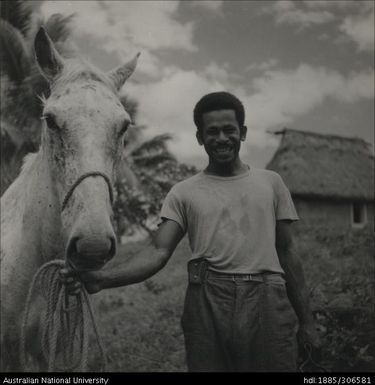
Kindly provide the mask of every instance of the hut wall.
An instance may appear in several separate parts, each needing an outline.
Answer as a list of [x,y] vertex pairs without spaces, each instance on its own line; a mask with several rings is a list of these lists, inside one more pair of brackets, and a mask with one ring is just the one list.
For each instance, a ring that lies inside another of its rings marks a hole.
[[[345,230],[353,228],[352,223],[352,202],[348,201],[318,200],[308,199],[310,200],[294,197],[293,200],[300,218],[300,223],[304,225],[323,226],[332,227],[332,228]],[[367,219],[366,227],[374,227],[374,203],[366,203]]]
[[374,202],[370,202],[368,203],[367,204],[367,218],[368,226],[374,229],[374,224],[375,220],[374,215],[375,217]]

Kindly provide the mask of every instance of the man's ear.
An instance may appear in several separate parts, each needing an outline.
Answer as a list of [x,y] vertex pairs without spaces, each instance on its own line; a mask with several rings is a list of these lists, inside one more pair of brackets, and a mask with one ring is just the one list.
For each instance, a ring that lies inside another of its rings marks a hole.
[[241,141],[245,141],[247,133],[247,126],[242,126],[241,130],[240,131],[240,137]]
[[199,144],[199,145],[203,145],[202,131],[201,130],[197,130],[196,133],[196,137]]

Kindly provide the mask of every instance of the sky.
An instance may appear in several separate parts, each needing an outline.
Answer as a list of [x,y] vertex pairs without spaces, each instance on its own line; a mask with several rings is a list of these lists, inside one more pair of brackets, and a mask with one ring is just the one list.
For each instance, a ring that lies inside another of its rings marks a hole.
[[146,125],[145,137],[169,132],[173,137],[169,144],[170,151],[181,161],[204,169],[208,158],[196,140],[192,112],[197,101],[206,93],[225,90],[237,95],[245,106],[248,135],[241,149],[241,160],[256,167],[265,167],[278,145],[279,137],[271,133],[286,128],[361,138],[374,145],[374,1],[280,1],[45,1],[36,3],[39,10],[46,18],[54,13],[75,14],[73,25],[73,39],[82,54],[103,71],[109,70],[131,59],[137,52],[141,53],[136,71],[121,91],[139,102],[138,123]]

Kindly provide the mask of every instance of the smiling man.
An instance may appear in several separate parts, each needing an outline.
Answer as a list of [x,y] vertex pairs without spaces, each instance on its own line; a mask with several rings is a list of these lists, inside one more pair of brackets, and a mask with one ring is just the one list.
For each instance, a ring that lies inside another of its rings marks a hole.
[[[226,92],[216,92],[204,96],[196,105],[194,112],[198,144],[203,145],[209,159],[207,168],[192,177],[175,185],[165,199],[161,212],[162,221],[154,240],[154,246],[116,264],[110,264],[100,272],[81,273],[80,277],[91,293],[107,288],[126,285],[141,281],[153,275],[165,265],[184,235],[188,234],[192,255],[188,264],[189,282],[185,300],[182,323],[185,339],[187,363],[190,371],[295,371],[297,362],[296,335],[299,323],[299,333],[302,343],[309,342],[314,346],[319,345],[311,311],[301,263],[295,251],[290,223],[298,219],[290,194],[279,175],[274,172],[248,166],[241,161],[239,154],[241,142],[245,140],[247,129],[244,125],[245,114],[243,105],[235,96]],[[73,273],[65,270],[61,273],[64,279]]]

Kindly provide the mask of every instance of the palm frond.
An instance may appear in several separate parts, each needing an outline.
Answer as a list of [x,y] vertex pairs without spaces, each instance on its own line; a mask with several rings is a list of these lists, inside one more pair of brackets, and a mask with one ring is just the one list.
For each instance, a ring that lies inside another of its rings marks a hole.
[[117,172],[117,183],[126,183],[126,185],[133,189],[138,189],[139,187],[139,182],[138,178],[133,170],[128,163],[127,160],[123,160],[119,166]]
[[41,25],[44,25],[60,54],[66,57],[75,55],[76,49],[74,45],[67,41],[70,31],[70,23],[73,16],[52,15],[45,23],[32,12],[28,13],[28,6],[25,1],[1,1],[0,39],[1,111],[1,168],[0,189],[2,193],[16,176],[22,163],[22,159],[26,153],[37,150],[40,142],[41,126],[40,117],[43,105],[39,96],[49,96],[49,85],[39,71],[34,59],[34,38]]
[[11,80],[16,83],[20,83],[24,81],[26,77],[30,74],[31,62],[27,45],[25,40],[21,32],[8,22],[6,20],[0,19],[0,69],[2,74],[6,74],[9,78]]
[[136,123],[137,121],[138,114],[139,110],[139,104],[137,100],[128,96],[129,95],[121,95],[120,97],[120,101],[124,107],[124,108],[130,116],[133,123]]
[[172,136],[169,134],[161,134],[163,135],[158,135],[149,140],[143,142],[131,152],[131,157],[137,157],[152,153],[168,152],[169,153],[166,142],[172,139]]
[[[1,176],[0,181],[0,195],[4,195],[3,194],[9,186],[19,174],[22,164],[22,158],[18,157],[16,158],[13,157],[11,161],[7,163],[2,160],[4,159],[1,159],[0,168],[0,174]],[[2,144],[1,147],[3,146]]]
[[33,11],[30,5],[31,4],[24,0],[1,0],[0,14],[1,18],[6,21],[15,28],[21,32],[23,36],[26,36],[30,28],[32,19]]
[[161,152],[157,153],[151,154],[146,154],[139,156],[133,156],[132,159],[133,163],[138,167],[152,167],[160,163],[167,161],[172,161],[176,160],[174,156],[171,153],[167,152]]
[[22,127],[30,125],[30,121],[38,120],[41,115],[42,107],[42,103],[38,97],[34,92],[29,80],[26,81],[16,86],[11,86],[4,92],[5,96],[5,99],[2,103],[2,114],[5,118]]
[[35,112],[34,116],[40,116],[41,110],[43,105],[40,101],[40,97],[44,97],[48,98],[50,94],[50,87],[48,81],[41,74],[38,67],[35,62],[33,66],[32,66],[30,74],[27,80],[29,81],[30,87],[32,91],[32,98],[36,100],[37,106],[37,110],[32,110]]
[[22,133],[23,141],[31,144],[31,147],[36,148],[38,144],[40,129],[40,121],[39,117],[42,103],[35,97],[28,81],[26,80],[22,83],[17,85],[9,79],[6,75],[1,75],[0,80],[1,98],[0,102],[1,112],[1,122],[7,124],[16,126]]
[[71,57],[77,55],[77,48],[74,43],[68,40],[69,36],[71,35],[72,29],[72,23],[74,18],[74,14],[69,15],[65,16],[61,14],[53,14],[46,20],[41,17],[36,17],[28,35],[29,44],[30,50],[32,55],[34,55],[34,45],[33,43],[36,35],[42,25],[46,30],[51,39],[54,43],[56,48],[61,55],[65,57]]
[[73,14],[65,16],[59,13],[51,15],[45,24],[45,28],[47,32],[51,39],[54,43],[67,41],[71,34],[71,24],[75,16]]
[[1,158],[2,162],[10,158],[12,154],[13,154],[22,146],[24,139],[23,135],[16,125],[12,124],[1,118],[0,124],[1,144]]
[[19,174],[23,161],[24,156],[28,153],[36,151],[37,145],[27,136],[23,130],[7,121],[2,116],[0,123],[0,152],[1,156],[0,175],[1,175],[0,182],[0,193],[2,194],[17,176]]
[[130,126],[126,132],[124,139],[124,150],[123,152],[125,157],[129,157],[134,150],[139,146],[142,141],[143,136],[143,132],[146,127],[147,126],[134,124],[130,125]]

